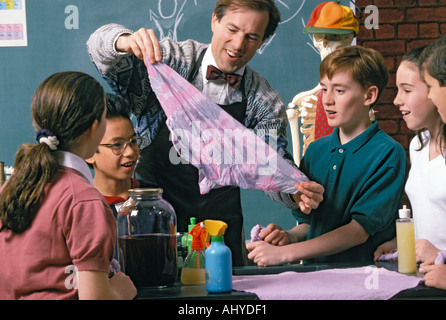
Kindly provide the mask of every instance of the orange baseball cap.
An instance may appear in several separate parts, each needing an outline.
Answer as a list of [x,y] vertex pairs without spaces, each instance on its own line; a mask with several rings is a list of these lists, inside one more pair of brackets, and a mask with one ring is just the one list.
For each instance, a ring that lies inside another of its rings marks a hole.
[[359,29],[359,23],[355,17],[351,8],[339,4],[335,2],[324,2],[317,6],[312,13],[309,21],[307,25],[303,30],[304,33],[315,34],[322,34],[326,33],[331,34],[348,34],[352,32],[358,35]]

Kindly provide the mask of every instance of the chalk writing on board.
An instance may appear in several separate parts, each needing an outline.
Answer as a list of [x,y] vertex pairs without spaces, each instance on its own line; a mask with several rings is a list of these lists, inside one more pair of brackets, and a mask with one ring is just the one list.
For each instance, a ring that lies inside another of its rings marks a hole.
[[[311,34],[309,34],[307,35],[310,40],[311,41],[305,43],[312,48],[318,55],[320,54],[319,50],[313,45],[313,35]],[[301,21],[304,28],[306,26],[306,22],[305,22],[304,18],[301,18]]]
[[[150,9],[150,20],[153,21],[159,33],[161,39],[167,36],[171,38],[175,41],[178,41],[178,28],[185,15],[184,9],[189,0],[158,0],[157,8],[156,12]],[[276,0],[276,4],[280,11],[281,12],[282,20],[280,24],[284,24],[288,23],[298,16],[304,5],[307,0]],[[258,51],[261,55],[273,41],[276,35],[273,35],[266,41]],[[195,6],[199,6],[198,0],[194,0],[193,2]],[[162,9],[167,7],[171,8],[168,13],[166,9]]]
[[[276,4],[280,11],[282,20],[279,24],[284,24],[288,23],[294,19],[299,13],[302,9],[306,1],[307,0],[276,0]],[[272,35],[261,47],[258,51],[259,54],[262,54],[266,49],[272,43],[274,39],[277,34]]]
[[167,7],[163,5],[164,0],[158,0],[158,9],[157,13],[151,10],[150,11],[150,20],[154,22],[159,32],[161,39],[167,36],[171,38],[175,41],[178,42],[177,31],[178,27],[184,15],[183,10],[188,0],[180,0],[182,1],[174,0],[169,2],[173,2],[173,8],[171,14],[164,12],[163,7]]

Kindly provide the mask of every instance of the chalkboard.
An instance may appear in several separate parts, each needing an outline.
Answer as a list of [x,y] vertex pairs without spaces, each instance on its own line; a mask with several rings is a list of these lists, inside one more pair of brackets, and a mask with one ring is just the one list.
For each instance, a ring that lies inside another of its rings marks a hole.
[[[215,0],[34,0],[27,0],[27,13],[28,47],[0,47],[0,159],[7,166],[13,166],[16,151],[21,143],[34,143],[35,135],[30,114],[30,101],[37,86],[47,77],[56,72],[72,70],[85,72],[99,79],[108,93],[109,88],[99,75],[89,59],[86,48],[86,42],[92,32],[102,25],[110,23],[119,23],[136,30],[142,27],[155,29],[159,37],[168,36],[174,37],[179,41],[191,38],[208,44],[212,35],[210,27],[212,12],[215,6]],[[318,82],[318,69],[320,57],[317,51],[312,47],[311,38],[301,32],[314,8],[324,1],[308,0],[275,0],[282,14],[282,21],[275,34],[259,51],[250,64],[255,69],[269,80],[270,84],[281,94],[286,106],[298,92],[312,89]],[[269,199],[263,192],[254,190],[243,190],[242,195],[245,220],[245,230],[249,231],[254,224],[274,222],[288,229],[296,223],[289,210]],[[340,3],[349,7],[351,2],[344,0]]]

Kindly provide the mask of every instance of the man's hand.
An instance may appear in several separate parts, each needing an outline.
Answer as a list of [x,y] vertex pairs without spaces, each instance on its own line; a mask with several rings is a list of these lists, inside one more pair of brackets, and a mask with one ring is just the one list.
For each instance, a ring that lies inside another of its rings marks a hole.
[[141,60],[146,61],[146,59],[152,64],[161,61],[162,55],[159,42],[154,31],[155,30],[142,28],[136,32],[132,34],[126,34],[122,35],[117,39],[116,44],[116,50],[118,51],[132,53]]
[[297,194],[293,194],[293,198],[295,202],[299,205],[301,211],[306,214],[310,213],[312,209],[316,209],[323,200],[323,196],[324,190],[323,186],[315,182],[311,181],[309,182],[305,181],[295,185],[295,188],[299,191]]

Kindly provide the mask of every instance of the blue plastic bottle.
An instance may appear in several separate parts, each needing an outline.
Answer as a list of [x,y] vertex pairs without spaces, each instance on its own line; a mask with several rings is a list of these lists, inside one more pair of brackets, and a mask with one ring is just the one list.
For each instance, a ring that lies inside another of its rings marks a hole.
[[224,244],[224,235],[211,236],[211,245],[206,249],[205,254],[206,286],[205,284],[206,290],[210,293],[220,293],[232,291],[232,257],[231,250]]

